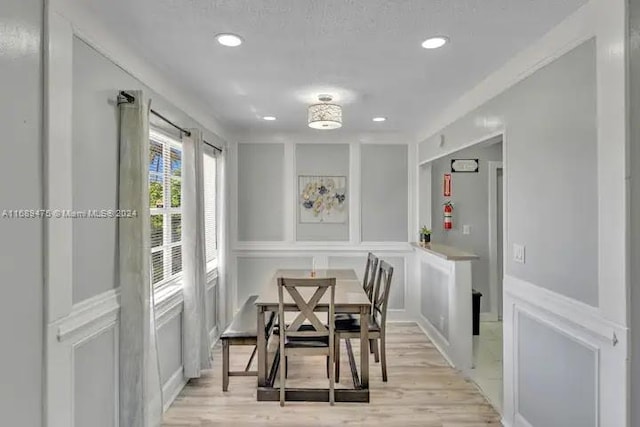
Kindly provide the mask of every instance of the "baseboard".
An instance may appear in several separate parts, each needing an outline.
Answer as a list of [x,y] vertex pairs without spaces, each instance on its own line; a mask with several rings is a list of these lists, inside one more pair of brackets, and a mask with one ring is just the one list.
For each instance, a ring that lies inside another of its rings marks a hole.
[[416,323],[431,342],[441,354],[450,366],[455,368],[455,365],[449,355],[447,350],[448,344],[446,340],[428,320],[420,314]]
[[187,382],[187,380],[184,376],[183,366],[179,366],[181,367],[173,373],[171,377],[167,380],[163,386],[163,411],[167,410],[185,386]]
[[517,427],[534,427],[520,414],[516,414],[515,419],[514,426]]

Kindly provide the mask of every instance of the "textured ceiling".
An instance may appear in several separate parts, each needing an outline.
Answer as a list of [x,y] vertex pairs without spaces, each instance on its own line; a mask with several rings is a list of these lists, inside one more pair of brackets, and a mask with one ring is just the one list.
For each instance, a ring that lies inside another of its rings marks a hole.
[[[584,0],[195,0],[78,0],[118,35],[131,49],[191,96],[199,97],[224,126],[232,130],[254,132],[317,132],[306,127],[306,107],[320,93],[332,93],[344,106],[344,132],[400,132],[411,135],[423,127],[428,120],[582,5]],[[241,35],[246,43],[233,49],[219,46],[213,36],[223,31]],[[424,50],[420,44],[427,36],[447,35],[452,42],[440,50]],[[259,118],[265,115],[277,115],[277,122],[264,122]],[[387,116],[388,122],[372,123],[373,116]]]

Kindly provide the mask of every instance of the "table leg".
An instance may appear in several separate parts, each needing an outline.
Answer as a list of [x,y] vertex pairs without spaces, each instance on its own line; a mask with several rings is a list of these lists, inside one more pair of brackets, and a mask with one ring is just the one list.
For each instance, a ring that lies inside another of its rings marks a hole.
[[366,320],[368,315],[367,308],[361,306],[360,315],[360,336],[361,378],[361,388],[365,389],[369,389],[369,350],[368,323]]
[[257,307],[257,342],[258,364],[258,386],[261,387],[265,386],[267,381],[267,343],[265,330],[264,307]]

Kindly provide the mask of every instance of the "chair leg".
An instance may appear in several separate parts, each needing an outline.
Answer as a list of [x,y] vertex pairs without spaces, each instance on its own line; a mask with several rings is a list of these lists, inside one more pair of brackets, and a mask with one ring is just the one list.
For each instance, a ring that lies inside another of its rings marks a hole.
[[286,371],[286,356],[284,352],[284,340],[281,336],[280,340],[281,342],[280,350],[281,348],[280,359],[280,400],[280,406],[285,406],[285,393]]
[[377,339],[370,339],[370,349],[372,354],[373,352],[375,362],[377,363],[379,362],[379,358],[378,343]]
[[327,359],[328,365],[327,363],[327,368],[329,375],[329,397],[330,405],[335,405],[335,384],[334,373],[333,369],[330,369],[331,364],[334,362],[335,350],[335,336],[330,338],[334,340],[333,344],[333,348],[330,348],[329,355]]
[[335,334],[334,355],[334,362],[335,366],[334,370],[335,374],[335,382],[339,383],[340,379],[340,339],[339,335]]
[[229,379],[229,344],[227,340],[223,338],[222,343],[222,356],[223,360],[222,367],[222,377],[223,375],[222,388],[223,392],[228,391]]
[[386,341],[385,334],[381,334],[380,339],[380,346],[381,360],[382,374],[383,382],[387,382],[387,371],[386,350]]
[[331,363],[330,358],[331,357],[327,356],[326,361],[326,370],[327,378],[330,378],[330,369]]

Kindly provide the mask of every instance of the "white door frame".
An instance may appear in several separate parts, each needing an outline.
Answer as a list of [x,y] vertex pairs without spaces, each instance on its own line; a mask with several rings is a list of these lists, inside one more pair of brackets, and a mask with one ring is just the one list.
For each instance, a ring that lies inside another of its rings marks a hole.
[[[488,161],[488,183],[489,187],[488,196],[488,218],[489,250],[490,312],[484,314],[483,320],[493,321],[497,321],[499,312],[498,307],[498,245],[497,206],[497,169],[503,169],[503,161]],[[503,188],[503,199],[505,193]]]

